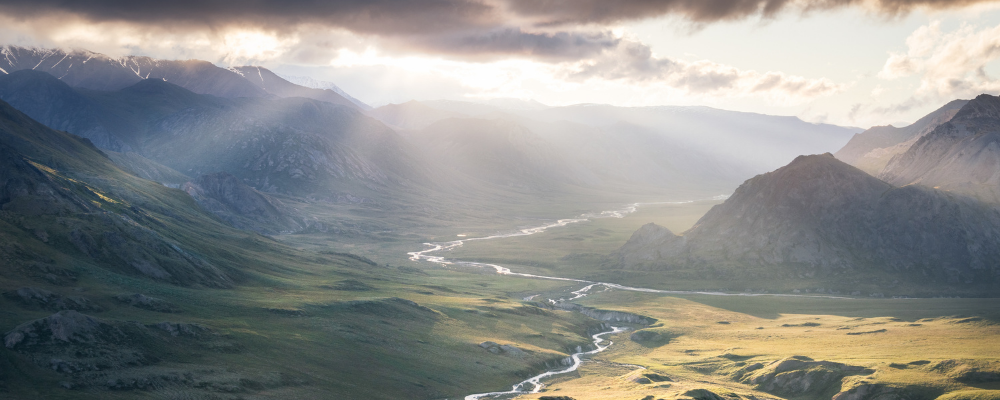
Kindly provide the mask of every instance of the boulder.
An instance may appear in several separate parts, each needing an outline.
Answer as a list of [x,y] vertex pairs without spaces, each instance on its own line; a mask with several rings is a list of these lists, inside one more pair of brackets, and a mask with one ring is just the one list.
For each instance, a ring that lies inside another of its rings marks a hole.
[[512,345],[501,345],[495,342],[490,341],[486,341],[479,344],[480,347],[494,354],[503,354],[515,357],[524,357],[528,353]]

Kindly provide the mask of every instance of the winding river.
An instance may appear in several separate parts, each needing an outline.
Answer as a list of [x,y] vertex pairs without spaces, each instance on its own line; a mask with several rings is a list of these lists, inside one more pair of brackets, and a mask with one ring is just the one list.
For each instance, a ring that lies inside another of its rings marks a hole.
[[[576,218],[562,219],[540,226],[521,229],[513,232],[482,237],[466,238],[447,242],[423,243],[428,247],[420,251],[408,252],[409,259],[415,261],[425,261],[443,265],[456,265],[477,268],[493,268],[498,274],[540,279],[583,283],[581,289],[571,292],[573,296],[567,299],[548,299],[549,302],[555,303],[573,300],[587,296],[595,287],[602,286],[607,290],[612,289],[641,292],[667,294],[694,294],[724,296],[764,296],[851,299],[847,297],[785,294],[724,293],[722,292],[662,290],[627,286],[613,283],[592,281],[580,279],[540,275],[515,272],[501,265],[448,259],[431,253],[446,252],[461,246],[467,242],[500,239],[538,234],[551,229],[601,218],[621,218],[636,211],[642,204],[686,204],[694,201],[678,202],[634,203],[615,210],[584,214]],[[571,356],[573,365],[563,370],[548,371],[514,385],[510,391],[466,395],[465,400],[478,400],[491,397],[538,393],[544,386],[540,379],[576,371],[582,362],[581,356],[594,354],[605,350],[613,343],[609,341],[607,345],[601,345],[604,341],[603,336],[621,332],[625,328],[613,327],[614,330],[593,335],[595,350],[576,353]],[[725,197],[716,197],[712,200],[717,200]],[[531,295],[526,300],[536,297]],[[531,390],[526,389],[531,384]]]
[[[559,301],[573,300],[586,296],[591,289],[598,286],[603,286],[608,289],[665,294],[679,294],[690,295],[694,294],[720,296],[755,296],[788,297],[827,298],[836,299],[851,299],[850,297],[815,295],[764,293],[732,293],[705,291],[689,291],[665,290],[627,286],[614,283],[592,281],[580,279],[549,276],[515,272],[508,268],[497,264],[483,263],[448,259],[443,256],[434,255],[430,253],[446,252],[461,246],[468,242],[500,239],[532,235],[544,232],[551,229],[601,218],[622,218],[631,213],[635,212],[641,205],[668,204],[687,204],[695,201],[676,202],[633,203],[617,210],[606,211],[584,214],[576,218],[568,219],[562,219],[540,226],[521,229],[513,232],[481,237],[467,238],[446,242],[424,243],[428,247],[421,251],[407,252],[411,261],[425,261],[442,265],[455,265],[479,268],[493,268],[497,274],[539,279],[564,281],[581,283],[586,285],[573,293],[574,297],[567,299],[559,299]],[[719,200],[725,197],[716,196],[710,200]]]
[[[601,344],[606,340],[601,336],[604,336],[624,331],[626,329],[619,327],[613,327],[613,330],[596,334],[592,336],[596,348],[589,351],[576,353],[571,356],[573,363],[570,367],[562,370],[552,370],[535,376],[514,385],[510,391],[495,392],[467,395],[464,400],[477,400],[496,396],[530,394],[539,393],[544,386],[541,380],[548,377],[572,372],[578,369],[582,362],[580,356],[595,354],[608,348],[613,342],[609,340],[606,346]],[[526,390],[528,385],[532,386],[530,390]]]

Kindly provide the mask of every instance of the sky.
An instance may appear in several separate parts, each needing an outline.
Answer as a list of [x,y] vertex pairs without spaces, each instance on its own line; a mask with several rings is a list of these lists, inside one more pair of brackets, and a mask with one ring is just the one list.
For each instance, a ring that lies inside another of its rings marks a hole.
[[0,44],[91,50],[112,56],[141,55],[171,59],[205,59],[221,66],[260,65],[286,75],[305,76],[334,83],[358,99],[375,106],[412,100],[518,98],[555,106],[582,103],[599,103],[624,106],[699,105],[741,111],[797,116],[807,121],[862,127],[908,124],[951,100],[1000,93],[1000,2],[979,0],[357,0],[246,0],[238,2],[217,0],[95,0],[68,2],[60,0],[0,0]]

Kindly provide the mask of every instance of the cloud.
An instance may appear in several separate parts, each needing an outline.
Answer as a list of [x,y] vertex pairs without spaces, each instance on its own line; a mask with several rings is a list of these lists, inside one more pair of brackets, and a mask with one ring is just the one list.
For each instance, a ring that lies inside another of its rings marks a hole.
[[247,0],[236,2],[229,0],[100,0],[78,1],[50,0],[1,0],[0,13],[21,18],[38,18],[56,14],[79,17],[92,22],[128,22],[142,25],[222,28],[234,26],[280,31],[294,28],[304,24],[315,24],[346,29],[356,33],[393,35],[422,34],[482,27],[495,27],[499,20],[494,6],[478,0],[299,0],[290,1],[270,0]]
[[460,32],[455,34],[410,38],[401,45],[407,47],[398,50],[412,50],[416,48],[423,51],[439,54],[445,54],[472,59],[491,59],[515,57],[553,61],[574,60],[588,58],[618,46],[621,40],[608,31],[558,32],[525,32],[518,28],[505,27],[487,31]]
[[620,0],[616,1],[598,0],[506,0],[506,7],[509,12],[522,18],[533,19],[538,26],[555,26],[585,24],[605,24],[666,16],[678,16],[693,23],[706,23],[753,18],[773,18],[783,12],[789,11],[804,14],[850,7],[861,8],[873,13],[888,16],[900,16],[917,9],[929,9],[936,10],[958,8],[978,4],[990,4],[991,0]]
[[[616,23],[666,16],[674,16],[696,24],[753,18],[773,18],[784,12],[812,13],[847,7],[861,8],[885,15],[901,15],[918,8],[936,9],[953,8],[989,2],[984,0],[564,0],[247,0],[236,2],[229,0],[96,0],[76,1],[54,0],[0,0],[0,17],[17,22],[40,41],[58,44],[84,42],[69,35],[56,36],[70,26],[115,33],[127,33],[144,41],[121,46],[132,50],[165,47],[156,38],[165,37],[176,43],[184,37],[195,37],[199,43],[211,40],[213,48],[225,47],[233,41],[231,31],[260,36],[256,40],[276,50],[257,54],[237,42],[238,54],[203,58],[227,60],[259,60],[293,53],[295,59],[316,62],[331,58],[337,49],[354,46],[355,51],[369,45],[408,54],[421,53],[475,61],[490,61],[506,57],[518,57],[553,62],[589,59],[610,49],[623,47],[617,38],[607,33]],[[191,52],[182,45],[174,45],[173,53]],[[112,52],[101,42],[93,41],[105,52]],[[646,65],[650,73],[657,73],[658,66]],[[700,79],[725,79],[721,76],[705,76]],[[644,67],[640,64],[629,66],[633,71]]]
[[227,0],[99,0],[77,1],[53,0],[2,0],[0,10],[7,15],[30,18],[57,13],[76,15],[95,22],[124,21],[142,24],[195,25],[218,27],[236,24],[278,30],[301,24],[318,24],[347,29],[355,33],[398,34],[422,34],[480,28],[492,29],[511,21],[532,21],[536,26],[551,25],[604,24],[670,15],[675,15],[694,22],[711,22],[759,17],[769,18],[787,10],[811,12],[849,7],[857,7],[888,15],[901,15],[918,8],[931,9],[946,9],[991,2],[988,0],[615,0],[364,0],[246,0],[238,2]]
[[795,103],[840,92],[847,87],[842,84],[837,84],[826,78],[812,79],[771,71],[763,73],[751,70],[742,70],[738,68],[705,60],[691,62],[657,57],[648,46],[635,41],[623,40],[620,45],[591,60],[586,60],[569,66],[564,73],[567,79],[578,81],[600,80],[617,81],[632,85],[657,84],[691,94],[707,96],[762,96],[784,103]]
[[908,50],[904,53],[891,53],[878,76],[883,79],[891,80],[918,75],[920,83],[913,98],[895,107],[889,107],[887,111],[902,110],[907,109],[913,105],[959,98],[970,98],[983,93],[995,93],[1000,90],[1000,80],[987,74],[986,69],[989,64],[1000,58],[1000,26],[982,29],[968,25],[964,25],[952,32],[945,33],[941,31],[939,22],[933,22],[914,31],[908,38],[906,42]]

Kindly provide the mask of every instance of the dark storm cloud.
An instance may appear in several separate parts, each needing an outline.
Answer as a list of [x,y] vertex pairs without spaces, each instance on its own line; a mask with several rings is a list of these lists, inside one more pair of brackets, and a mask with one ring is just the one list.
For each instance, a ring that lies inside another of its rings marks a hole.
[[78,16],[91,21],[100,22],[110,21],[157,25],[196,25],[219,27],[232,25],[251,26],[277,30],[289,29],[301,24],[314,24],[343,28],[358,33],[395,35],[399,34],[426,33],[495,26],[499,18],[494,7],[476,0],[247,0],[240,1],[220,0],[0,0],[0,13],[27,18],[45,16],[54,12]]
[[408,45],[421,47],[428,51],[461,54],[476,54],[484,57],[497,56],[520,56],[553,60],[571,60],[592,57],[619,46],[621,39],[615,37],[609,32],[570,32],[538,33],[524,32],[518,28],[502,28],[489,31],[468,32],[451,35],[437,35],[411,41]]
[[602,24],[675,14],[696,23],[702,23],[756,17],[771,17],[784,10],[796,10],[806,12],[847,7],[865,7],[884,14],[899,15],[918,7],[937,9],[952,8],[993,0],[270,0],[0,0],[0,12],[13,16],[34,17],[55,12],[76,15],[92,21],[123,21],[144,24],[251,25],[278,30],[301,24],[316,24],[343,28],[358,33],[385,35],[414,34],[429,34],[476,28],[491,30],[506,26],[558,26],[585,24]]
[[707,23],[756,17],[772,18],[782,11],[812,12],[849,7],[862,7],[883,15],[895,16],[907,13],[917,8],[942,9],[962,7],[978,3],[987,3],[995,0],[614,0],[505,0],[509,12],[524,18],[533,19],[536,26],[556,26],[586,24],[603,24],[671,15],[679,16],[695,23]]
[[[466,59],[486,59],[515,56],[552,61],[583,60],[608,52],[624,53],[631,77],[648,80],[660,75],[670,62],[656,60],[643,53],[649,49],[625,46],[601,25],[673,14],[697,24],[726,20],[760,17],[769,18],[784,10],[807,12],[852,6],[865,7],[889,15],[898,15],[917,7],[944,8],[970,4],[986,0],[420,0],[9,0],[0,0],[0,15],[27,21],[39,20],[36,30],[43,31],[59,25],[59,19],[122,23],[171,31],[221,31],[233,27],[266,29],[278,34],[299,34],[312,37],[328,36],[332,30],[340,29],[377,39],[381,47],[399,50],[445,54]],[[330,50],[318,45],[297,55],[304,59],[323,59]],[[727,77],[711,75],[693,79],[690,84],[695,87],[706,81],[718,81]]]

